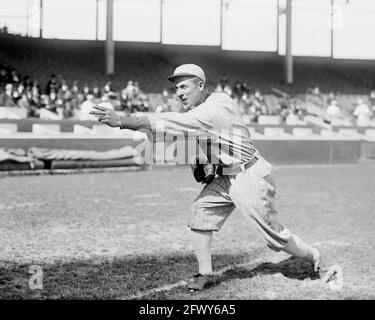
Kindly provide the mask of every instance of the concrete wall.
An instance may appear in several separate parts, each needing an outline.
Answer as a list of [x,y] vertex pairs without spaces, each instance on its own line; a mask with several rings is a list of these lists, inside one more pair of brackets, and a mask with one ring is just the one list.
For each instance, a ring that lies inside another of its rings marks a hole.
[[359,141],[339,141],[331,140],[327,141],[313,140],[294,140],[274,141],[270,140],[266,141],[254,141],[255,145],[264,157],[274,164],[317,164],[340,163],[354,163],[358,161],[361,155],[361,145]]
[[[257,140],[253,142],[263,156],[269,160],[272,164],[318,164],[341,163],[355,163],[361,158],[375,158],[375,142],[367,142],[352,140],[345,141],[341,140]],[[101,137],[75,138],[50,138],[46,137],[40,138],[35,137],[33,138],[18,138],[0,139],[0,148],[21,148],[26,150],[32,147],[63,149],[107,151],[121,148],[128,145],[136,147],[141,141],[124,138],[105,138]],[[165,154],[164,158],[170,161],[171,157],[170,151],[169,154]],[[161,149],[158,154],[159,159],[163,156],[159,153],[165,150]]]
[[[312,129],[316,135],[310,138],[298,137],[291,135],[284,137],[271,137],[255,138],[254,143],[264,157],[274,164],[304,164],[327,163],[354,163],[362,158],[375,159],[375,141],[365,141],[358,138],[334,138],[320,137],[318,128],[314,126],[302,126],[303,127]],[[73,129],[74,125],[79,125],[90,128],[98,124],[96,121],[90,121],[68,120],[60,121],[33,119],[14,120],[6,119],[1,119],[0,123],[15,123],[18,127],[18,133],[7,135],[1,135],[0,140],[0,148],[21,148],[26,150],[32,147],[64,149],[105,151],[122,148],[127,145],[134,146],[139,144],[141,140],[133,139],[130,136],[116,136],[103,134],[95,135],[74,134]],[[47,135],[35,135],[31,133],[33,124],[59,124],[61,134]],[[292,133],[293,128],[301,128],[301,126],[283,126],[255,125],[254,128],[257,133],[264,133],[264,127],[283,127],[286,133]],[[172,155],[165,155],[165,158],[170,159]],[[334,128],[335,131],[341,128]],[[360,129],[361,133],[365,129]]]

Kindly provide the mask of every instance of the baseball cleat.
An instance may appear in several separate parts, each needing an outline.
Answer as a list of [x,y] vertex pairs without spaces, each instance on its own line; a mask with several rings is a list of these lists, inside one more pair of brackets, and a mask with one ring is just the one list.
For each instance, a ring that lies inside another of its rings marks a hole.
[[320,253],[317,249],[314,248],[313,255],[314,271],[319,273],[319,278],[320,276],[321,281],[328,285],[331,290],[341,290],[343,286],[343,272],[341,267],[336,265],[331,266],[326,268],[321,266],[323,264],[322,261]]
[[338,290],[342,289],[343,285],[343,272],[341,267],[336,265],[334,265],[326,269],[320,269],[319,272],[320,279],[326,284],[328,285],[331,290]]
[[196,291],[200,291],[211,286],[215,284],[215,280],[214,275],[207,274],[203,275],[199,273],[192,276],[194,277],[192,282],[188,284],[188,288],[190,291],[191,292]]

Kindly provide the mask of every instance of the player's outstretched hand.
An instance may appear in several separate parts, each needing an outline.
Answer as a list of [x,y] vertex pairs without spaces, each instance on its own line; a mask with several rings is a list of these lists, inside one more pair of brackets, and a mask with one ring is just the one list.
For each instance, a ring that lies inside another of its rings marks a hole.
[[99,116],[97,120],[108,125],[112,127],[120,127],[121,125],[121,121],[120,117],[116,112],[111,109],[105,107],[99,106],[95,106],[91,107],[95,110],[89,112],[90,114]]

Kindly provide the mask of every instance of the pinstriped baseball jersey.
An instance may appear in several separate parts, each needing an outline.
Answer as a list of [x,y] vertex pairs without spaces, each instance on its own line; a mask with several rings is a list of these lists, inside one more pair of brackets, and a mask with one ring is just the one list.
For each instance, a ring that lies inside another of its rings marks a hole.
[[122,128],[127,128],[135,130],[144,129],[152,130],[153,133],[160,131],[173,134],[195,134],[198,132],[203,135],[209,136],[211,140],[211,163],[237,167],[242,163],[249,161],[257,151],[250,137],[250,132],[242,120],[239,108],[234,100],[224,93],[212,93],[204,102],[195,108],[185,113],[177,113],[171,112],[156,114],[146,114],[143,116],[135,118],[122,118]]

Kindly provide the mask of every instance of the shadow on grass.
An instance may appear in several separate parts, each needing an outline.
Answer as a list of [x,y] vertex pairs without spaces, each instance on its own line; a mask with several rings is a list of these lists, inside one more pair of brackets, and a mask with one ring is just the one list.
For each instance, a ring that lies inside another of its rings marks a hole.
[[219,283],[224,282],[235,279],[251,278],[258,275],[268,275],[281,273],[288,278],[300,280],[308,279],[315,280],[319,278],[319,276],[313,269],[313,265],[309,262],[304,259],[291,257],[278,263],[272,263],[268,262],[260,264],[255,268],[250,270],[242,267],[234,268],[225,272],[218,280]]
[[[287,278],[301,280],[308,279],[315,280],[319,278],[318,274],[314,272],[312,263],[309,262],[304,259],[291,257],[278,263],[265,262],[252,269],[244,267],[237,267],[235,266],[222,274],[217,280],[216,286],[217,285],[237,279],[250,279],[256,276],[263,275],[269,275],[281,273]],[[152,293],[146,296],[142,297],[142,299],[204,299],[204,292],[200,293],[189,293],[186,287],[177,287],[170,291],[158,292]]]
[[[165,255],[130,256],[108,260],[77,260],[68,262],[60,261],[50,264],[39,264],[43,271],[43,290],[30,290],[29,285],[29,268],[31,264],[19,264],[3,261],[0,267],[0,299],[114,299],[125,298],[141,292],[190,279],[191,275],[197,272],[197,265],[195,256],[191,254],[184,255],[178,253]],[[311,264],[303,259],[292,258],[276,263],[263,263],[252,269],[248,269],[241,267],[235,267],[222,274],[218,281],[220,283],[236,279],[251,278],[258,275],[280,273],[289,278],[301,280],[308,278],[313,279],[317,278]],[[213,264],[216,271],[226,267],[244,262],[244,257],[248,258],[248,254],[222,254],[213,256]],[[141,299],[171,299],[186,292],[186,287],[179,287],[167,292],[161,292],[145,296]]]
[[[184,279],[189,279],[191,275],[197,272],[197,265],[195,256],[191,254],[169,253],[168,255],[145,255],[129,256],[108,260],[98,259],[69,261],[71,262],[58,261],[52,264],[38,263],[43,271],[43,290],[30,290],[29,285],[30,276],[29,268],[32,264],[21,264],[3,261],[0,267],[0,299],[113,299],[124,298],[143,291],[178,282]],[[219,269],[242,262],[244,255],[236,255],[222,254],[213,256],[213,262],[215,269]]]

